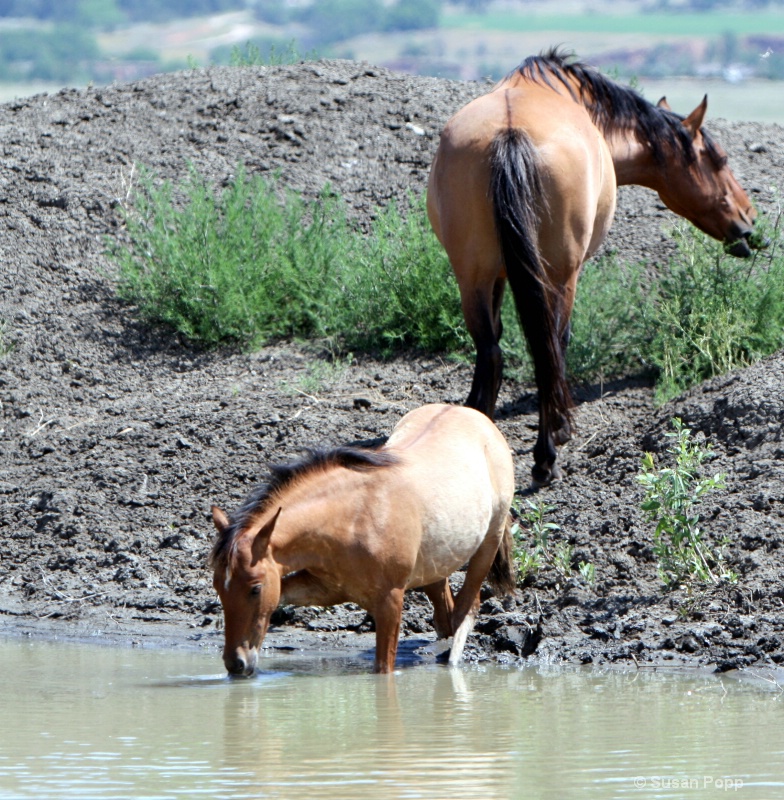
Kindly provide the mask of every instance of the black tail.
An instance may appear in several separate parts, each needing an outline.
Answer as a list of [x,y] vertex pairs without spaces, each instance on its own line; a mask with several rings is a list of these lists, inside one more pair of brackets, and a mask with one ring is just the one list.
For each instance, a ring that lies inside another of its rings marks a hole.
[[503,536],[487,579],[494,591],[502,596],[510,594],[516,589],[516,577],[513,556],[513,538],[511,532],[511,516],[507,515]]
[[498,133],[493,141],[491,159],[491,191],[495,220],[508,280],[513,293],[518,314],[533,359],[542,419],[548,421],[550,429],[571,421],[572,402],[565,376],[564,357],[561,340],[563,301],[561,290],[548,279],[539,255],[538,236],[540,214],[547,213],[547,203],[544,194],[535,151],[529,137],[520,129],[509,128]]

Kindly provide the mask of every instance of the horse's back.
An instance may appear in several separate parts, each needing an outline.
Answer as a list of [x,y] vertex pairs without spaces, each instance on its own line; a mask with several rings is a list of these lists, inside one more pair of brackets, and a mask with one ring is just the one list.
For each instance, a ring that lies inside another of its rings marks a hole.
[[409,469],[428,471],[449,483],[465,483],[464,477],[454,474],[453,466],[459,463],[471,464],[473,469],[489,472],[498,481],[499,491],[505,494],[514,493],[514,468],[509,446],[497,427],[488,417],[472,408],[445,404],[428,404],[408,413],[398,423],[384,447],[402,456]]
[[408,587],[424,585],[447,575],[459,568],[472,556],[488,535],[501,537],[504,522],[514,495],[514,467],[511,453],[503,436],[490,419],[476,410],[460,406],[428,405],[407,414],[396,427],[385,447],[400,458],[398,491],[402,502],[416,506],[421,526],[421,540],[418,557]]

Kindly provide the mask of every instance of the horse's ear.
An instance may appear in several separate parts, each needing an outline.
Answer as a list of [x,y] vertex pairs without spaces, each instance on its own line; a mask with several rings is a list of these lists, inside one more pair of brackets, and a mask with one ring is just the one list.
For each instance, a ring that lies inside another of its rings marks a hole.
[[661,108],[667,111],[672,111],[672,110],[667,100],[666,96],[662,96],[657,103],[657,107]]
[[229,521],[224,511],[213,504],[211,507],[213,522],[219,534],[223,534],[229,525]]
[[689,116],[684,119],[683,124],[694,139],[702,127],[707,110],[707,93],[701,103]]
[[273,516],[264,525],[258,532],[253,541],[252,546],[254,557],[259,558],[263,558],[268,546],[278,518],[283,508],[279,507]]

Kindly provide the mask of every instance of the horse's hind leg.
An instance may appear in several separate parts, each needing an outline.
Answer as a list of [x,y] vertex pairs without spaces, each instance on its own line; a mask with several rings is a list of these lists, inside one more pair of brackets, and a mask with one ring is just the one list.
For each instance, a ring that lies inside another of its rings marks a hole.
[[[464,582],[455,599],[455,606],[452,618],[454,636],[448,662],[451,667],[460,661],[467,639],[473,628],[478,613],[480,602],[480,591],[483,583],[489,572],[496,555],[504,529],[504,522],[502,520],[498,536],[488,535],[480,547],[468,563]],[[499,528],[496,523],[490,529]]]
[[454,600],[448,578],[444,579],[420,588],[429,597],[433,607],[433,623],[438,639],[444,639],[453,636],[452,617],[454,606]]
[[[555,444],[559,446],[564,444],[571,439],[572,429],[569,419],[563,415],[560,415],[555,427],[554,436]],[[561,349],[563,358],[564,370],[564,382],[566,379],[565,369],[566,361],[566,352],[571,339],[571,322],[567,320],[561,339]]]
[[491,291],[484,286],[462,291],[462,308],[467,327],[476,347],[476,361],[471,389],[465,405],[478,410],[492,418],[501,382],[503,366],[502,352],[499,343],[501,335],[501,327],[500,312],[505,282],[501,277],[494,282]]
[[555,437],[552,431],[553,425],[545,414],[540,411],[538,436],[533,450],[534,460],[534,465],[532,469],[532,482],[535,487],[545,486],[561,477],[560,467],[556,464],[557,454]]
[[479,606],[479,592],[477,591],[471,605],[463,616],[461,621],[457,627],[454,634],[452,645],[449,655],[448,664],[454,666],[459,663],[463,653],[467,638],[473,629],[478,612]]

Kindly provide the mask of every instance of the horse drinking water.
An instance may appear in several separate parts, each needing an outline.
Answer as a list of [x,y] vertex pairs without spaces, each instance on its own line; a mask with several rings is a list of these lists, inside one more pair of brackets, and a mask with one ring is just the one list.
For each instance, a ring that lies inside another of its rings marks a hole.
[[[326,453],[313,453],[300,464],[274,468],[270,483],[256,490],[230,520],[218,507],[211,508],[218,535],[211,554],[215,588],[222,602],[225,622],[224,664],[231,674],[251,675],[273,611],[280,604],[329,606],[349,601],[359,604],[373,616],[376,628],[375,672],[389,672],[394,668],[405,589],[422,588],[433,604],[435,629],[440,638],[454,637],[448,663],[458,662],[478,611],[481,584],[487,576],[500,592],[514,589],[509,511],[514,492],[513,461],[504,437],[487,417],[472,409],[445,405],[426,405],[405,415],[380,449],[342,448]],[[454,598],[447,577],[467,563],[465,581]]]
[[527,59],[489,93],[470,102],[447,122],[431,168],[427,199],[428,214],[433,228],[448,254],[459,285],[464,316],[477,350],[475,370],[467,404],[492,417],[501,381],[501,300],[508,279],[533,360],[539,397],[539,433],[534,449],[533,483],[543,485],[557,477],[556,448],[571,436],[571,399],[565,376],[564,357],[570,334],[570,320],[580,268],[606,238],[615,210],[617,185],[638,184],[657,191],[664,204],[708,234],[726,243],[733,256],[749,257],[755,210],[728,166],[726,154],[702,127],[707,107],[707,98],[686,118],[674,114],[663,99],[656,107],[633,91],[556,51]]

